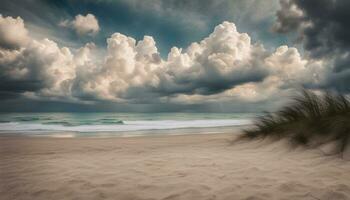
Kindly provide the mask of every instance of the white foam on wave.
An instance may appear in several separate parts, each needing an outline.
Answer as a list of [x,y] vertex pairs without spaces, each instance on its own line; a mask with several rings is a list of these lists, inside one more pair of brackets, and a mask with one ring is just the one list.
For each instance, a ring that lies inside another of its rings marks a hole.
[[97,125],[91,125],[69,126],[46,124],[24,123],[15,122],[5,123],[0,123],[0,132],[20,132],[24,133],[39,132],[122,132],[133,131],[156,130],[174,129],[189,128],[201,128],[218,127],[233,126],[248,125],[252,123],[252,121],[247,119],[225,119],[221,120],[189,120],[185,121],[175,120],[169,120],[147,121],[125,121],[124,124]]

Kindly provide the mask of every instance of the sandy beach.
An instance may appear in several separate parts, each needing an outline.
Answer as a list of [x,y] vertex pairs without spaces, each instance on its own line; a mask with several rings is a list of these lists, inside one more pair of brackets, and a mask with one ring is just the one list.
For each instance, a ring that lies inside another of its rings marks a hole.
[[327,200],[350,199],[350,163],[334,156],[324,156],[319,150],[291,149],[282,141],[270,144],[265,141],[241,142],[232,144],[233,134],[210,134],[202,135],[160,136],[121,138],[58,138],[36,137],[0,137],[0,199],[4,200],[25,199],[76,199],[165,200],[180,199],[184,200],[245,199],[249,200],[294,199]]

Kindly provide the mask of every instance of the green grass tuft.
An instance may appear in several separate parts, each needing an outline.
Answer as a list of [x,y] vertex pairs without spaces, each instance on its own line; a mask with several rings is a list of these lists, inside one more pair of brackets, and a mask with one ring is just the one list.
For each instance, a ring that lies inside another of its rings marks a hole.
[[293,98],[291,104],[287,105],[278,111],[273,113],[267,113],[257,119],[253,128],[244,131],[242,138],[249,139],[270,137],[268,138],[281,139],[286,138],[296,145],[302,145],[312,147],[316,147],[329,142],[336,142],[337,153],[343,154],[350,142],[350,101],[342,94],[328,92],[318,95],[312,92],[303,89],[300,94]]

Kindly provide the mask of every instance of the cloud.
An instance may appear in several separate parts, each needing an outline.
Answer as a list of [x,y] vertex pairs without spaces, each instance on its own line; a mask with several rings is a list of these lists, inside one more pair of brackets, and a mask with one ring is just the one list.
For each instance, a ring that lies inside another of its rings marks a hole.
[[261,68],[259,55],[261,56],[263,50],[261,46],[257,45],[252,45],[250,37],[244,33],[239,33],[233,23],[224,22],[215,28],[214,32],[198,43],[193,43],[184,51],[175,47],[171,49],[166,63],[165,72],[159,73],[159,77],[161,82],[160,86],[154,89],[155,91],[166,94],[171,94],[182,93],[193,94],[197,93],[202,94],[207,94],[218,93],[241,83],[261,81],[266,75],[266,70]]
[[144,98],[169,96],[180,94],[203,94],[205,95],[219,93],[240,84],[248,82],[257,82],[262,80],[266,76],[268,71],[263,68],[261,64],[261,56],[264,55],[263,48],[258,45],[252,45],[248,35],[237,32],[235,25],[229,22],[225,22],[216,27],[214,31],[211,35],[200,42],[191,44],[183,53],[178,47],[173,47],[166,60],[161,59],[153,38],[149,36],[145,36],[143,40],[136,42],[133,38],[117,33],[112,35],[107,41],[107,55],[103,64],[92,69],[90,73],[76,79],[74,88],[77,93],[89,94],[88,97],[92,97],[112,100],[129,99],[139,100]]
[[142,85],[146,82],[151,83],[153,77],[155,77],[154,71],[162,66],[161,62],[162,62],[156,47],[153,38],[149,36],[145,36],[144,39],[136,43],[135,39],[126,36],[119,33],[115,33],[111,37],[107,39],[107,53],[103,59],[102,63],[98,65],[83,66],[77,69],[78,73],[73,85],[73,91],[74,95],[80,98],[91,99],[118,100],[122,100],[120,95],[127,90],[129,87]]
[[199,42],[195,42],[184,49],[173,47],[165,60],[161,58],[155,41],[152,36],[146,36],[139,41],[120,33],[114,33],[107,40],[107,48],[103,56],[96,56],[100,53],[93,43],[89,43],[77,50],[72,50],[66,47],[60,47],[54,41],[47,39],[38,40],[32,39],[19,49],[0,49],[0,93],[4,96],[13,97],[17,95],[31,99],[76,102],[122,102],[136,104],[164,104],[169,103],[178,105],[223,102],[256,102],[274,98],[289,91],[296,86],[305,85],[311,86],[323,84],[325,75],[327,71],[321,61],[306,58],[301,56],[297,49],[284,46],[279,47],[273,52],[268,51],[260,43],[252,43],[249,34],[238,32],[234,23],[224,22],[214,28],[214,32]]
[[100,29],[98,21],[94,15],[92,14],[87,14],[86,16],[82,15],[78,14],[80,15],[75,16],[75,19],[71,21],[67,20],[61,21],[59,24],[60,26],[65,27],[69,27],[75,30],[78,35],[88,35],[92,36],[97,34],[98,33]]
[[349,52],[350,48],[350,21],[348,20],[350,17],[350,1],[346,0],[335,0],[331,1],[325,0],[310,0],[306,1],[298,0],[281,0],[281,8],[277,13],[277,21],[274,30],[280,32],[296,32],[300,40],[302,41],[304,48],[311,57],[315,59],[328,60],[328,65],[331,66],[333,71],[328,75],[328,83],[323,85],[328,88],[334,88],[346,92],[350,92],[350,75],[350,56]]
[[[112,35],[107,41],[107,54],[100,65],[96,65],[89,68],[85,67],[75,81],[73,85],[74,96],[84,99],[100,99],[116,101],[147,102],[155,102],[174,101],[178,103],[182,99],[198,102],[204,102],[214,98],[220,99],[235,98],[249,99],[259,101],[265,98],[270,90],[277,93],[281,90],[304,85],[312,86],[320,84],[324,81],[323,77],[326,72],[323,67],[322,62],[305,59],[300,54],[297,49],[284,46],[279,47],[275,52],[270,53],[259,44],[252,44],[249,36],[245,33],[239,33],[233,23],[224,22],[215,28],[214,32],[198,43],[192,43],[187,49],[172,48],[166,60],[160,58],[154,39],[148,35],[138,42],[134,39],[118,33]],[[256,95],[250,95],[242,89],[248,88]]]
[[0,13],[0,48],[9,49],[17,49],[25,45],[29,40],[28,32],[25,27],[23,21],[21,17],[14,18],[10,17],[3,17]]
[[279,100],[284,101],[292,91],[301,86],[311,87],[312,86],[322,84],[324,81],[324,76],[328,73],[322,62],[310,60],[301,57],[301,56],[296,48],[290,48],[286,46],[281,46],[274,52],[270,54],[265,53],[263,57],[261,57],[260,64],[266,71],[266,76],[260,81],[252,82],[254,81],[248,81],[233,86],[221,92],[215,93],[209,95],[197,94],[187,95],[189,94],[180,94],[171,100],[177,103],[182,103],[193,102],[197,103],[212,102],[235,102],[242,105],[252,102],[274,101]]
[[[26,43],[21,44],[21,49],[0,49],[0,90],[4,93],[17,93],[30,96],[39,96],[45,98],[71,99],[70,88],[71,82],[75,77],[75,71],[77,67],[86,63],[88,59],[85,55],[92,44],[88,44],[73,54],[69,48],[65,47],[59,47],[56,42],[48,39],[36,40],[28,37]],[[8,17],[9,18],[4,26],[10,26],[13,22],[14,18]],[[6,30],[13,32],[8,34],[14,34],[18,30],[11,29]],[[3,41],[7,38],[1,35],[0,40]],[[23,32],[27,32],[23,25],[20,26],[24,28]]]
[[304,15],[303,11],[292,1],[288,0],[280,0],[280,4],[281,8],[276,12],[277,20],[273,26],[273,31],[281,33],[288,33],[288,32],[297,30],[302,24],[302,22]]
[[[251,44],[250,38],[247,34],[237,32],[235,25],[228,22],[224,22],[216,27],[213,33],[208,37],[198,43],[194,43],[187,48],[185,52],[181,53],[181,49],[173,48],[169,54],[164,69],[159,75],[160,84],[152,90],[162,94],[164,96],[175,96],[179,95],[188,97],[193,96],[197,99],[205,100],[215,96],[215,99],[228,98],[231,100],[239,98],[246,99],[253,101],[259,101],[270,96],[267,91],[275,90],[278,94],[281,90],[303,86],[310,86],[322,84],[327,71],[321,61],[315,61],[302,57],[296,48],[291,48],[284,46],[277,48],[275,52],[271,53],[265,49],[259,44]],[[254,95],[250,95],[247,91],[251,91]],[[244,91],[243,88],[250,89]]]
[[48,39],[44,39],[40,41],[33,40],[24,48],[20,50],[7,51],[5,50],[0,51],[0,63],[1,71],[0,75],[1,79],[2,91],[12,92],[16,91],[25,94],[35,93],[38,95],[45,97],[69,97],[69,82],[75,77],[75,68],[78,62],[77,62],[68,48],[59,48],[56,43]]

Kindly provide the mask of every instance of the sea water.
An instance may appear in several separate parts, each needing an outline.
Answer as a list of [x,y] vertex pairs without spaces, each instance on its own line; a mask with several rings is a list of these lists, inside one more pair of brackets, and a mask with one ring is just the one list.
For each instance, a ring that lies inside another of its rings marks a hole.
[[[237,127],[251,124],[254,117],[259,114],[253,113],[0,113],[0,135],[17,135],[38,136],[42,135],[59,137],[70,136],[132,136],[156,133],[161,134],[177,133],[175,134],[184,133],[182,134],[197,132],[202,133],[209,133],[202,130],[212,130],[208,132],[213,133],[213,129],[218,130],[226,127]],[[178,131],[185,128],[188,131]],[[200,132],[192,129],[202,129]]]

